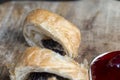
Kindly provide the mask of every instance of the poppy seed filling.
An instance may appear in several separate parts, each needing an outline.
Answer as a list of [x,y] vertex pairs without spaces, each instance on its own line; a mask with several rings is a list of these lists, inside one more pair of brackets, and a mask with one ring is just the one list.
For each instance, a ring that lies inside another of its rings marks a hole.
[[57,75],[49,73],[41,72],[43,73],[36,72],[32,72],[32,74],[31,72],[26,80],[69,80],[69,79],[61,77]]
[[62,46],[63,45],[61,45],[57,42],[51,39],[44,39],[40,41],[42,42],[42,44],[44,47],[52,50],[64,56],[65,54],[64,50]]

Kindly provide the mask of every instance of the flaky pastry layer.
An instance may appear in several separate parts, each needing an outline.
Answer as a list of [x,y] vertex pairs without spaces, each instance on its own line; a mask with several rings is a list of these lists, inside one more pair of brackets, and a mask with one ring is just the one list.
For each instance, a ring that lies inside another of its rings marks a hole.
[[43,72],[52,73],[62,77],[67,78],[71,80],[88,80],[88,75],[87,70],[84,66],[80,65],[76,62],[70,58],[66,56],[62,56],[52,51],[47,49],[43,49],[36,47],[31,47],[27,49],[26,50],[16,64],[13,69],[10,69],[11,79],[12,80],[26,80],[26,79],[31,72]]
[[67,55],[71,57],[77,57],[78,55],[78,49],[80,44],[81,38],[79,29],[74,25],[62,17],[56,14],[46,10],[41,9],[37,9],[32,11],[31,11],[26,18],[24,24],[23,33],[26,40],[30,46],[39,46],[43,47],[42,43],[41,42],[42,39],[50,38],[62,45]]

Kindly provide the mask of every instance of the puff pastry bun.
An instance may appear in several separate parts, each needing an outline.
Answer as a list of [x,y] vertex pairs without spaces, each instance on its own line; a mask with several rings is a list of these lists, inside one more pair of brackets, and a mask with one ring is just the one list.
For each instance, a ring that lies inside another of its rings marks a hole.
[[[67,78],[65,79],[60,79],[63,80],[88,80],[87,72],[86,68],[85,68],[81,65],[80,65],[70,58],[66,56],[61,56],[60,54],[56,54],[54,51],[46,49],[43,48],[43,49],[36,47],[31,47],[27,49],[23,54],[15,66],[11,69],[10,68],[11,77],[10,75],[11,79],[12,80],[30,80],[26,78],[30,77],[29,76],[31,72],[40,72],[38,73],[44,72],[54,74],[60,76],[64,78]],[[55,79],[55,77],[53,78],[47,79],[50,80],[61,80],[59,79]],[[33,80],[35,80],[34,78]],[[38,78],[37,80],[39,80]]]
[[70,57],[76,57],[78,54],[78,50],[80,43],[81,40],[79,28],[78,30],[77,27],[62,17],[58,15],[48,11],[47,10],[37,9],[38,10],[33,10],[33,11],[29,13],[25,20],[23,31],[24,36],[26,40],[30,46],[36,46],[45,47],[42,42],[42,40],[52,39],[54,41],[58,43],[62,46],[62,48],[65,53],[65,55],[68,55]]

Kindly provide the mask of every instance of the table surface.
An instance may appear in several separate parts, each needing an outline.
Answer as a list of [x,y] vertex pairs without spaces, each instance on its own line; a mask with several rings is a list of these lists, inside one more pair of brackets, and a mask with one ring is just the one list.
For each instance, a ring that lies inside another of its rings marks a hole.
[[94,57],[102,53],[111,51],[120,50],[120,1],[114,0],[88,0],[68,1],[51,1],[47,0],[49,1],[13,1],[5,2],[0,4],[0,80],[9,80],[8,77],[8,71],[4,66],[4,64],[9,63],[10,63],[17,58],[16,57],[20,55],[27,47],[29,47],[24,38],[22,32],[22,24],[26,15],[32,10],[39,8],[44,9],[46,9],[56,13],[64,17],[74,24],[80,29],[82,37],[82,41],[81,42],[79,51],[79,55],[76,59],[79,63],[83,61],[85,59],[87,59],[89,63]]

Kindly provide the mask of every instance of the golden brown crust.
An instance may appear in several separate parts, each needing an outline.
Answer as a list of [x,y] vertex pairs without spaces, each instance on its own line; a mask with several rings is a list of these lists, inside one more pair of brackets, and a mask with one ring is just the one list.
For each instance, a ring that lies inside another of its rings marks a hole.
[[31,47],[27,49],[23,54],[23,55],[20,60],[15,67],[15,69],[10,73],[14,73],[15,74],[11,74],[11,79],[14,80],[25,80],[26,76],[31,72],[46,72],[56,74],[63,77],[67,78],[71,80],[88,80],[87,69],[85,68],[81,65],[80,65],[73,60],[69,58],[66,56],[64,57],[50,50],[46,49],[41,49],[37,47]]
[[[36,9],[38,10],[34,10],[28,14],[28,16],[26,17],[24,26],[23,33],[26,39],[29,44],[29,45],[33,46],[37,45],[38,47],[38,43],[37,39],[33,38],[30,37],[35,36],[31,34],[32,32],[31,31],[33,31],[33,32],[38,33],[44,37],[46,36],[51,38],[61,44],[65,50],[66,54],[71,57],[76,57],[78,54],[78,50],[80,43],[81,40],[80,33],[79,29],[71,23],[67,21],[67,20],[60,16],[51,12],[47,11],[48,10]],[[30,31],[28,29],[30,29],[32,30]],[[43,34],[45,35],[42,35]]]

